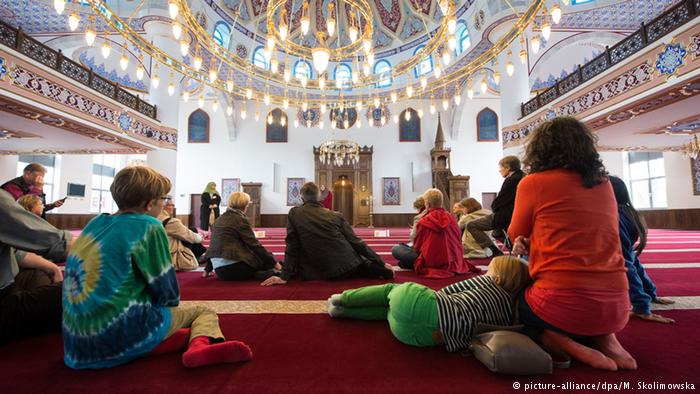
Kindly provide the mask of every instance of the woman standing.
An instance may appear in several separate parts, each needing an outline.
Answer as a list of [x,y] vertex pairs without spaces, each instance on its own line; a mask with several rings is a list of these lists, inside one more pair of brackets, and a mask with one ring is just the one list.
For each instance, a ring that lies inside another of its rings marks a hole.
[[326,208],[330,210],[333,210],[333,195],[331,191],[327,189],[325,185],[321,185],[320,189],[321,193],[320,201],[322,205]]
[[555,352],[563,352],[592,367],[606,370],[637,369],[637,362],[619,343],[615,334],[624,328],[628,322],[630,306],[627,281],[618,230],[618,208],[607,173],[596,149],[596,138],[586,126],[573,117],[559,117],[544,123],[533,132],[525,151],[524,162],[530,173],[518,184],[513,217],[507,234],[515,241],[513,254],[530,254],[529,269],[533,283],[525,292],[519,306],[520,319],[542,343],[545,348]]
[[220,214],[219,207],[221,200],[220,195],[216,189],[216,182],[209,182],[202,194],[201,201],[202,204],[200,210],[200,227],[206,232],[217,217],[218,218]]

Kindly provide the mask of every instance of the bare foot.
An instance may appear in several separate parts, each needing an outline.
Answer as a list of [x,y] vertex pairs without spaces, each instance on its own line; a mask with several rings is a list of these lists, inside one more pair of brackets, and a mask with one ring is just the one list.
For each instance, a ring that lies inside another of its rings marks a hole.
[[544,329],[541,337],[542,343],[549,350],[563,352],[575,359],[588,365],[595,368],[604,370],[617,371],[618,367],[617,363],[611,358],[595,349],[587,347],[562,334],[549,330]]
[[615,361],[615,362],[620,369],[633,370],[637,370],[637,362],[622,346],[617,339],[615,334],[609,334],[607,335],[598,336],[592,338],[592,343],[594,347],[607,356]]
[[202,274],[202,278],[206,278],[211,277],[213,276],[213,272],[212,271],[208,271],[204,270]]
[[662,304],[663,305],[667,305],[674,304],[675,302],[675,301],[668,298],[662,298],[658,297],[653,300],[652,299],[652,303]]
[[675,323],[675,320],[655,314],[652,313],[648,314],[642,314],[638,313],[630,312],[630,316],[649,321],[668,324],[673,323]]

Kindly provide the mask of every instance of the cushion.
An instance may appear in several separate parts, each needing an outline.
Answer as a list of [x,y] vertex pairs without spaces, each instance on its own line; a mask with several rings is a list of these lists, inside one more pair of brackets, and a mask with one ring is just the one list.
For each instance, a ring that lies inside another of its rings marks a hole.
[[498,330],[483,333],[473,336],[470,349],[475,357],[485,365],[490,371],[504,374],[523,375],[551,374],[553,366],[552,357],[526,335],[512,331]]

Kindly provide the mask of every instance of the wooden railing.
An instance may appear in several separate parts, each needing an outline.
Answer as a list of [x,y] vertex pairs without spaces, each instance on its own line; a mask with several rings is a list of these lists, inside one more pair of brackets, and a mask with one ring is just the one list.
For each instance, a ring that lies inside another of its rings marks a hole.
[[63,55],[60,50],[56,51],[24,33],[21,28],[17,29],[0,20],[0,43],[9,47],[54,70],[148,117],[156,120],[157,110],[156,106],[141,100],[139,96],[130,93],[122,88],[118,84],[96,74],[93,71]]
[[700,0],[683,0],[670,8],[647,24],[643,24],[637,31],[611,47],[607,47],[604,52],[584,65],[579,65],[576,71],[561,79],[557,79],[555,85],[545,90],[530,100],[521,104],[521,115],[524,117],[544,107],[549,103],[566,94],[586,82],[631,56],[667,34],[697,17],[700,16]]

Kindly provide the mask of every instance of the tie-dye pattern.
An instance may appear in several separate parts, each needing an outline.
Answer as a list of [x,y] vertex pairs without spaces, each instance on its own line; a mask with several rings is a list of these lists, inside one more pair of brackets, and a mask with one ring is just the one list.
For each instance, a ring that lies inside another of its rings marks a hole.
[[104,368],[122,364],[151,352],[165,337],[170,324],[170,314],[168,308],[179,304],[179,290],[175,273],[172,267],[167,236],[160,222],[149,216],[138,214],[125,214],[116,216],[102,215],[95,218],[87,225],[72,247],[67,261],[63,287],[63,319],[64,361],[70,368]]

